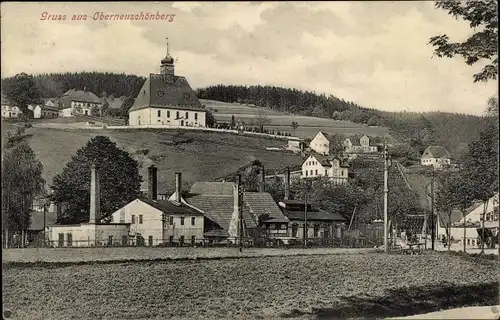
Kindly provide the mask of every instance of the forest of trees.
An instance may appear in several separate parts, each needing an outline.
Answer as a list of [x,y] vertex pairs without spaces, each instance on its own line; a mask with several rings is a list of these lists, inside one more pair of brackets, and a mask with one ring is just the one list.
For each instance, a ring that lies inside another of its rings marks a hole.
[[[140,90],[146,79],[135,75],[118,74],[114,73],[90,72],[80,72],[76,73],[57,73],[33,75],[33,79],[41,97],[48,98],[59,97],[68,90],[73,89],[81,90],[85,87],[90,91],[100,97],[108,95],[112,95],[116,97],[125,96],[136,96]],[[14,77],[2,79],[2,90],[13,78]]]

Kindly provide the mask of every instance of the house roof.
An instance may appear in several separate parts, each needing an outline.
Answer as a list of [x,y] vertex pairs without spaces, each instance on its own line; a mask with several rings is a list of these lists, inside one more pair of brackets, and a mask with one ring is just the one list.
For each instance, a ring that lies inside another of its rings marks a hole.
[[[451,220],[450,217],[447,212],[438,212],[438,217],[440,220],[441,225],[442,223],[442,227],[446,227],[449,221],[453,224],[458,223],[463,217],[463,213],[459,210],[453,209],[451,213]],[[483,203],[478,201],[478,202],[473,203],[470,207],[468,207],[466,211],[466,215],[480,206]]]
[[198,215],[203,215],[200,211],[194,209],[184,204],[171,201],[163,200],[140,199],[139,200],[165,213],[171,214],[175,214]]
[[[39,231],[44,229],[44,212],[37,211],[32,209],[31,214],[31,222],[29,230],[34,231]],[[53,211],[47,211],[45,218],[45,224],[46,226],[53,225],[56,223],[57,217],[57,213],[54,209]]]
[[438,146],[428,146],[422,155],[422,158],[450,158],[450,154],[448,152],[444,147]]
[[187,81],[184,77],[171,75],[155,74],[150,74],[137,96],[133,105],[128,112],[130,112],[151,107],[168,109],[170,108],[188,110],[193,110],[203,112],[205,110]]
[[49,111],[53,111],[58,112],[59,110],[57,107],[53,107],[45,105],[40,105],[40,108],[43,110]]
[[266,192],[261,193],[257,192],[244,192],[244,200],[250,211],[252,213],[257,217],[264,215],[266,215],[269,217],[266,221],[270,220],[283,221],[285,222],[289,220],[282,212],[270,194]]
[[[228,230],[234,209],[234,192],[235,184],[231,182],[196,182],[191,188],[189,192],[184,198],[187,203],[203,211],[206,217],[219,225],[223,229]],[[256,227],[260,216],[268,214],[271,219],[287,219],[285,217],[269,193],[244,192],[243,197],[243,218],[247,227],[252,228]]]
[[[314,221],[314,220],[319,221],[334,221],[343,222],[347,220],[347,219],[336,213],[332,213],[327,211],[319,210],[307,211],[307,220]],[[284,215],[291,220],[299,220],[304,221],[304,210],[292,210],[284,208],[283,211]]]
[[311,156],[315,157],[323,166],[330,167],[331,165],[330,161],[333,161],[335,159],[339,160],[341,168],[342,167],[349,167],[348,160],[349,159],[342,159],[336,155],[332,155],[328,156],[322,155],[314,152],[310,154],[312,155]]
[[91,91],[87,91],[71,89],[64,93],[62,97],[66,97],[65,96],[69,97],[71,101],[75,101],[93,103],[101,103],[100,99],[93,93]]

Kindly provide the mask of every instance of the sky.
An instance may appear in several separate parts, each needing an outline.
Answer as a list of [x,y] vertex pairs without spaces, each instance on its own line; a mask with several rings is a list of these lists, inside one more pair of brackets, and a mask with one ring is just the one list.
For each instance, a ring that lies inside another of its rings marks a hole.
[[[498,84],[494,80],[487,83],[473,83],[473,75],[481,70],[481,64],[467,66],[461,56],[449,59],[433,57],[433,47],[427,44],[431,36],[447,33],[453,41],[463,41],[473,33],[467,22],[455,19],[429,1],[357,2],[191,2],[35,3],[1,2],[1,78],[24,72],[30,74],[60,72],[96,71],[123,73],[146,76],[150,73],[159,73],[160,60],[165,56],[168,36],[170,54],[176,59],[175,73],[186,77],[193,88],[219,84],[234,85],[273,85],[330,94],[369,108],[391,111],[441,111],[483,115],[489,97],[497,93]],[[141,12],[174,15],[165,20],[99,20],[99,14],[140,14]],[[87,15],[87,20],[72,20],[73,15]],[[52,20],[49,16],[66,15],[66,20]]]

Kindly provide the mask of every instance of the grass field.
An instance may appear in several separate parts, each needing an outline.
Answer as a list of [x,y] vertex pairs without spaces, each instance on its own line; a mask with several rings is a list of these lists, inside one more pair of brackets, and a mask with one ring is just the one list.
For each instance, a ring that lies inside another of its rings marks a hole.
[[356,255],[348,254],[308,256],[264,257],[213,260],[121,263],[109,264],[19,266],[3,266],[3,297],[4,309],[10,311],[14,319],[265,319],[288,318],[315,319],[395,317],[473,305],[495,305],[498,301],[498,270],[494,261],[464,259],[464,257],[433,253],[416,256],[390,255],[378,253]]
[[299,125],[295,132],[295,135],[302,138],[313,138],[318,131],[324,131],[328,133],[338,133],[347,135],[364,134],[371,136],[389,136],[389,132],[387,128],[379,127],[372,127],[347,121],[338,121],[331,119],[310,117],[280,113],[272,110],[244,105],[236,103],[226,103],[217,101],[200,99],[200,100],[207,108],[218,110],[214,114],[217,121],[229,122],[233,114],[237,120],[241,120],[249,124],[253,122],[259,111],[265,115],[269,122],[265,127],[271,130],[278,130],[282,132],[288,132],[294,134],[291,125],[292,121],[297,121]]
[[[303,160],[300,156],[289,152],[266,150],[266,147],[279,147],[285,145],[287,141],[215,132],[208,132],[186,131],[185,136],[195,141],[177,146],[169,145],[176,131],[133,130],[135,131],[113,130],[56,129],[34,127],[27,129],[27,133],[32,134],[31,145],[44,167],[43,176],[49,184],[57,173],[61,172],[64,166],[76,152],[76,150],[84,146],[88,140],[97,135],[109,136],[120,147],[133,154],[145,149],[149,150],[148,155],[136,155],[141,164],[141,172],[145,181],[147,180],[147,171],[146,167],[154,163],[158,168],[158,192],[173,191],[175,183],[175,172],[183,172],[183,184],[187,184],[197,181],[210,181],[234,173],[239,168],[257,159],[263,163],[268,170],[277,169],[301,164]],[[3,125],[2,132],[10,126]]]

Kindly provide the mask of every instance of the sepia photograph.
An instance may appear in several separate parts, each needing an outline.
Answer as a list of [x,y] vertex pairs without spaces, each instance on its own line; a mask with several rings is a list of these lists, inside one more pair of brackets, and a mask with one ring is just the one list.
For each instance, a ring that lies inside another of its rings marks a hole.
[[1,45],[2,319],[52,320],[90,319],[500,319],[499,117],[498,68],[498,1],[494,0],[434,1],[66,2],[1,2]]

